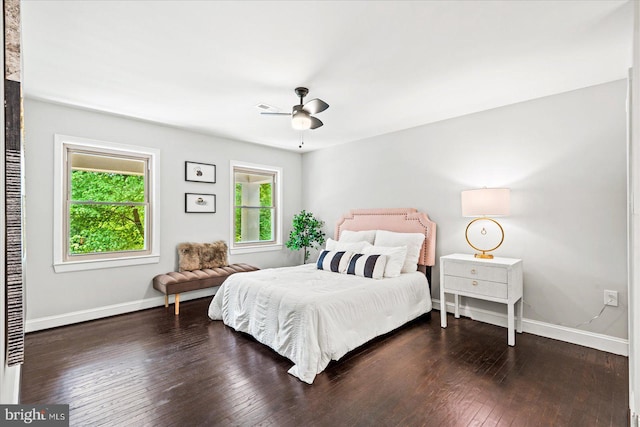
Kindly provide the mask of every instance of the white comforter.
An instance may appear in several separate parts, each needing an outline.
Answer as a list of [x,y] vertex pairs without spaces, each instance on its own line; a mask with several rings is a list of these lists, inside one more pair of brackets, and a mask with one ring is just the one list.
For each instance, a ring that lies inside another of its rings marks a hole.
[[288,372],[311,385],[317,373],[322,372],[331,360],[338,360],[348,352],[377,336],[386,333],[431,310],[431,300],[428,283],[424,274],[418,272],[377,280],[318,270],[314,264],[303,266],[268,269],[253,272],[234,274],[227,278],[215,295],[209,307],[209,317],[214,320],[220,320],[236,330],[247,333],[292,361],[294,365]]

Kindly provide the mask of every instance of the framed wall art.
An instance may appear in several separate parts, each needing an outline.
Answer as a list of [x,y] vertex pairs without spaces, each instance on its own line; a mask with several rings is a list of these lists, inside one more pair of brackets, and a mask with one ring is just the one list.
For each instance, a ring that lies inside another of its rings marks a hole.
[[185,213],[216,213],[216,194],[207,194],[185,193]]
[[210,183],[216,183],[216,165],[212,164],[208,164],[195,162],[185,161],[185,180],[188,181]]

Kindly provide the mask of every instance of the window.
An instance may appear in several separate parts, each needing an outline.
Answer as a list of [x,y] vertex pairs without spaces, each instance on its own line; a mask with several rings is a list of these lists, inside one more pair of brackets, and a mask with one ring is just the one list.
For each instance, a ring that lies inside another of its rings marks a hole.
[[277,250],[282,248],[281,235],[280,190],[281,172],[280,168],[235,162],[231,162],[231,176],[233,200],[231,216],[232,222],[231,251],[236,253],[266,250]]
[[56,135],[56,222],[58,226],[54,254],[54,267],[57,272],[158,262],[158,239],[157,214],[154,208],[158,203],[155,181],[159,155],[157,150],[86,140],[78,138]]

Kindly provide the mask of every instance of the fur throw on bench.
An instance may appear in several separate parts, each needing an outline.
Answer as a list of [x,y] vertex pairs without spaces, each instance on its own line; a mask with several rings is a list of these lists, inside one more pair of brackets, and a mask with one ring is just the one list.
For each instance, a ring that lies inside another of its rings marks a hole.
[[228,248],[225,241],[220,240],[212,243],[181,243],[178,245],[179,265],[179,272],[203,269],[209,269],[227,266],[228,262],[227,256]]

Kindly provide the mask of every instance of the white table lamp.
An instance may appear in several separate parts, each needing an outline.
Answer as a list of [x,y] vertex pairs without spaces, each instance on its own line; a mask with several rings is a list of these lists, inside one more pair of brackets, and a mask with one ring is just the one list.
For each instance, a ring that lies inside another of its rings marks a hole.
[[[481,252],[474,255],[478,258],[492,259],[493,255],[487,253],[495,250],[504,242],[504,231],[501,225],[495,220],[489,217],[509,215],[510,201],[510,189],[504,188],[484,188],[478,189],[462,191],[461,195],[462,217],[477,217],[468,224],[465,232],[465,236],[468,244],[474,249]],[[496,224],[500,232],[494,241],[492,242],[485,227],[489,224]],[[470,232],[479,226],[480,241],[473,244],[469,236]]]

